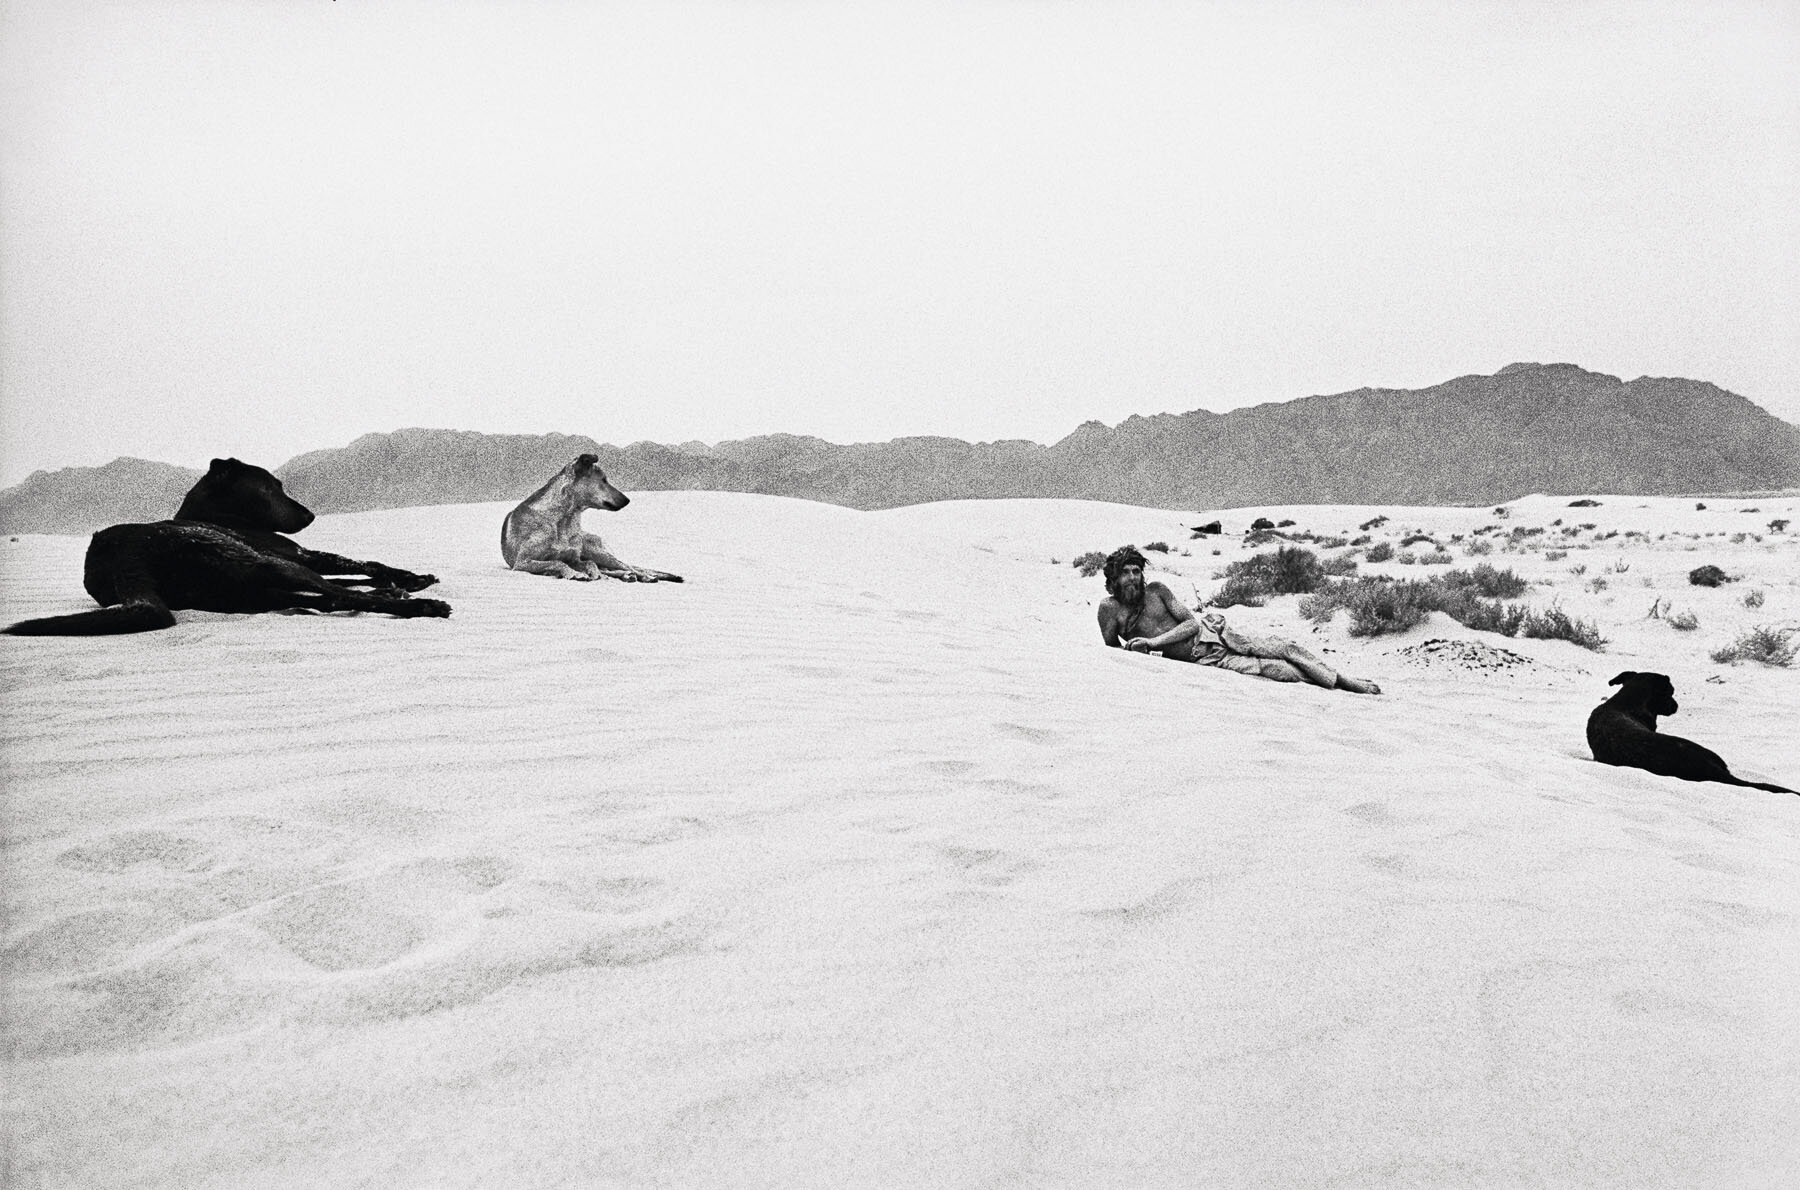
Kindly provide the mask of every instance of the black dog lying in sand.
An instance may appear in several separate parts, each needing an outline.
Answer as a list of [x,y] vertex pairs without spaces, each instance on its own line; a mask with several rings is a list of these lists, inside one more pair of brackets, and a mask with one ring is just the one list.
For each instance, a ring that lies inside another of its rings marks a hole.
[[1586,728],[1587,740],[1597,762],[1644,769],[1654,773],[1692,781],[1712,781],[1776,792],[1797,792],[1772,784],[1745,781],[1734,776],[1721,758],[1701,745],[1682,738],[1656,732],[1656,718],[1678,712],[1671,680],[1664,674],[1627,671],[1616,676],[1609,684],[1623,688],[1591,713]]
[[[173,520],[116,525],[94,534],[85,558],[84,587],[102,608],[92,611],[18,622],[3,631],[17,635],[104,635],[152,631],[174,625],[173,609],[250,613],[290,610],[379,612],[404,617],[448,617],[450,605],[437,600],[408,598],[406,592],[432,585],[435,577],[305,549],[280,534],[301,531],[315,519],[313,513],[286,494],[280,481],[266,470],[232,459],[213,459],[208,473],[190,490]],[[324,575],[348,576],[344,582],[329,581]]]

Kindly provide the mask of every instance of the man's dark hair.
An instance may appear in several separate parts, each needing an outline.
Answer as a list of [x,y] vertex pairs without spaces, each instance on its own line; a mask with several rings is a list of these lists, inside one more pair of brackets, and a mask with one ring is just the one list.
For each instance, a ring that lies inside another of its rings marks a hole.
[[1146,568],[1146,558],[1135,546],[1126,545],[1116,549],[1107,557],[1103,566],[1103,572],[1106,589],[1109,595],[1117,596],[1115,585],[1120,573],[1125,566],[1134,564],[1141,569]]

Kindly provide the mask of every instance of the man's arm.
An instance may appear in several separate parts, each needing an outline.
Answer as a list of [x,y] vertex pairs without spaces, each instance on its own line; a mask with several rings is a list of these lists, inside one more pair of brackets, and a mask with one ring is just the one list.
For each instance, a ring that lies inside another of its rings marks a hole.
[[1161,651],[1194,637],[1198,632],[1199,626],[1193,615],[1172,593],[1165,585],[1159,582],[1152,582],[1146,588],[1146,599],[1159,599],[1167,618],[1177,621],[1174,626],[1153,637],[1135,638],[1125,643],[1124,647],[1138,651]]
[[1104,643],[1110,647],[1122,647],[1118,632],[1118,608],[1114,599],[1108,598],[1101,602],[1098,612],[1098,621]]

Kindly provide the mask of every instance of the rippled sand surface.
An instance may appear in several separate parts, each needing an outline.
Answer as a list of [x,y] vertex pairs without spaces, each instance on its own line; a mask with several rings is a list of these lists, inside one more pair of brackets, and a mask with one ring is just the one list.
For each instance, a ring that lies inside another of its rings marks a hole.
[[[1673,676],[1683,711],[1663,728],[1720,752],[1741,776],[1800,787],[1800,672],[1707,657],[1745,627],[1800,624],[1800,501],[1526,498],[1502,527],[1593,526],[1549,560],[1540,549],[1465,557],[1454,536],[1496,522],[1492,509],[1295,508],[1191,513],[1056,501],[958,502],[867,514],[770,496],[638,493],[627,512],[587,514],[622,558],[684,574],[683,586],[561,582],[499,568],[497,504],[319,518],[314,546],[433,572],[450,620],[188,613],[173,631],[107,640],[3,638],[5,1102],[10,1187],[1783,1186],[1800,1174],[1800,797],[1676,781],[1594,764],[1581,735],[1587,713],[1624,669]],[[1351,638],[1343,618],[1315,631],[1289,597],[1227,613],[1254,632],[1279,632],[1382,684],[1378,698],[1282,685],[1100,648],[1098,579],[1068,565],[1076,553],[1163,540],[1158,577],[1185,601],[1245,551],[1238,536],[1256,514],[1338,535],[1384,513],[1386,536],[1431,533],[1458,565],[1491,562],[1539,582],[1525,598],[1594,620],[1612,641],[1606,653],[1463,630],[1441,616],[1399,637]],[[79,590],[84,538],[1,541],[0,613],[8,621],[91,606]],[[1685,575],[1713,561],[1741,580],[1715,590]],[[1650,606],[1693,611],[1699,628],[1680,633]],[[1187,527],[1220,516],[1224,539],[1189,539]]]

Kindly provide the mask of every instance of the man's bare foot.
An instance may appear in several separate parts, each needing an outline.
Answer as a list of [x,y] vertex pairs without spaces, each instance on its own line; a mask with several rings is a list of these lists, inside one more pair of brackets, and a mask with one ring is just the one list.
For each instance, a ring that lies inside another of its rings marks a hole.
[[1381,693],[1380,687],[1374,682],[1339,674],[1337,683],[1338,687],[1356,693],[1376,695]]

